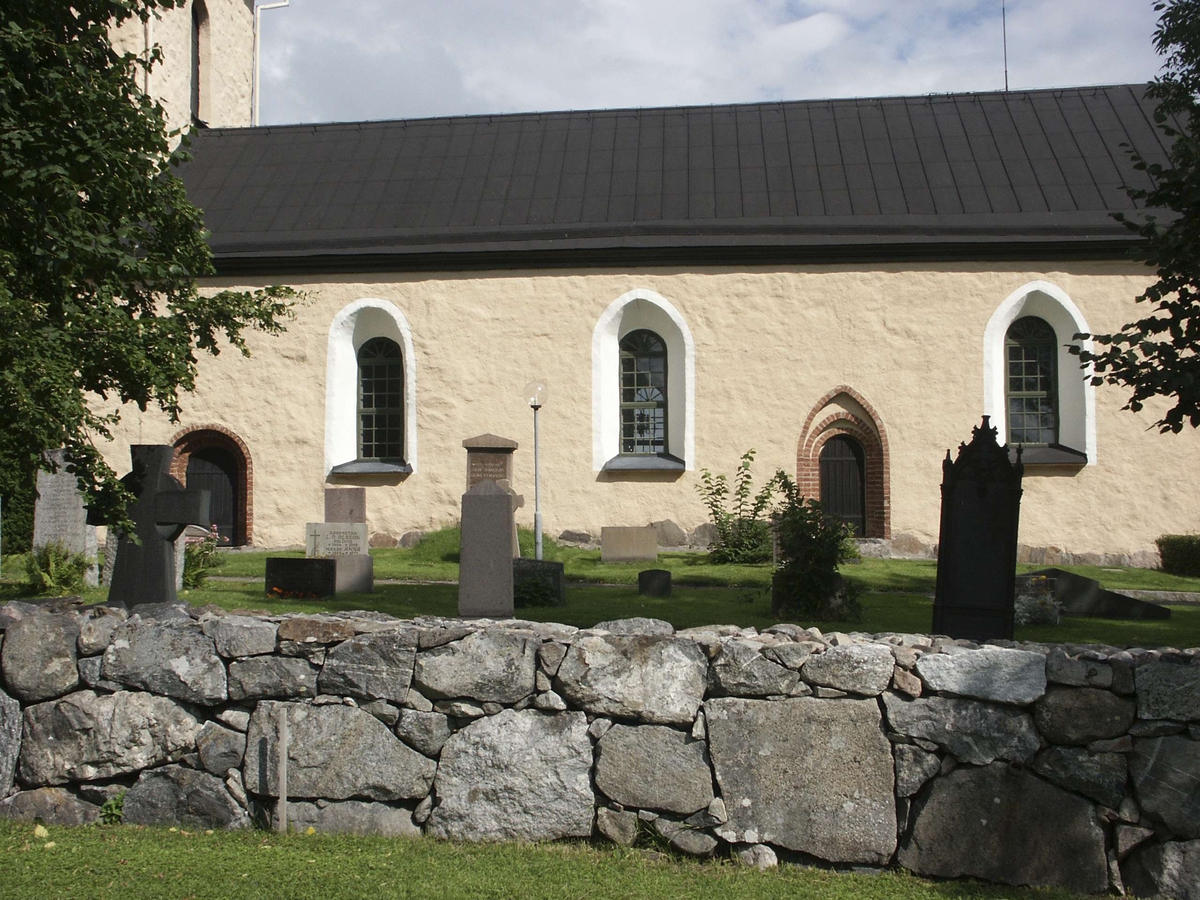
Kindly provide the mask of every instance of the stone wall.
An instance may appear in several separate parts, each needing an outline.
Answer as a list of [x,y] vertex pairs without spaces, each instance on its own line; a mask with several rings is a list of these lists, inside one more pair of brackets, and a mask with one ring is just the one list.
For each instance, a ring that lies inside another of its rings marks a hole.
[[906,634],[848,635],[778,624],[764,633],[728,626],[680,630],[656,620],[622,620],[587,629],[524,621],[396,620],[375,612],[267,617],[167,606],[134,616],[108,608],[50,610],[16,602],[0,609],[0,815],[65,823],[95,822],[106,799],[123,792],[125,822],[215,828],[271,824],[278,811],[278,723],[288,721],[288,820],[292,827],[485,841],[600,837],[625,844],[650,831],[684,854],[732,854],[764,867],[778,859],[862,866],[900,866],[923,875],[1058,886],[1097,894],[1123,882],[1141,895],[1200,896],[1200,652],[1005,643],[986,645]]

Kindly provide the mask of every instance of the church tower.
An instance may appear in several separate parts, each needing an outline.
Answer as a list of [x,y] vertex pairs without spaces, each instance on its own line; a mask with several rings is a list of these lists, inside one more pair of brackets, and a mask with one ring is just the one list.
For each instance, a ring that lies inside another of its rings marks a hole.
[[125,23],[111,35],[117,50],[143,54],[156,44],[162,48],[163,59],[144,79],[143,89],[160,101],[166,110],[170,129],[186,128],[190,123],[198,122],[210,127],[238,127],[252,125],[254,58],[254,0],[189,0],[178,7],[161,11],[144,24],[135,18]]

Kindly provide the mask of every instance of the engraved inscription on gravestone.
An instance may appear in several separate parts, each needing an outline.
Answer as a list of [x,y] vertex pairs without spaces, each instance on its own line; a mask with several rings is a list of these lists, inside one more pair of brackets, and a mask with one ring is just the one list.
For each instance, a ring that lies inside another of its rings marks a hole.
[[366,555],[369,549],[366,523],[306,523],[306,558],[321,558],[341,556]]
[[513,455],[519,444],[515,441],[488,433],[464,440],[462,445],[467,451],[467,490],[485,480],[500,482],[511,482],[513,478]]
[[39,471],[37,475],[37,499],[35,503],[33,545],[36,549],[57,541],[72,553],[83,553],[94,561],[85,574],[86,584],[94,586],[98,583],[98,567],[95,562],[98,551],[95,527],[87,523],[87,514],[75,474],[66,471],[64,453],[61,448],[47,453],[56,466],[56,472]]

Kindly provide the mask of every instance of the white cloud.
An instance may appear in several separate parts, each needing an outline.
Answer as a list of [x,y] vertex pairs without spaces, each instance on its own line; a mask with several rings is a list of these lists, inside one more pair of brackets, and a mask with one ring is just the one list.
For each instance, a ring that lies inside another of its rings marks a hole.
[[[482,0],[444,0],[438,4],[358,0],[293,0],[290,8],[263,13],[262,112],[263,122],[331,121],[534,110],[694,104],[999,89],[1004,86],[999,0],[625,0],[489,2]],[[1008,0],[1009,83],[1014,89],[1145,80],[1156,74],[1160,63],[1150,44],[1156,17],[1150,0]]]

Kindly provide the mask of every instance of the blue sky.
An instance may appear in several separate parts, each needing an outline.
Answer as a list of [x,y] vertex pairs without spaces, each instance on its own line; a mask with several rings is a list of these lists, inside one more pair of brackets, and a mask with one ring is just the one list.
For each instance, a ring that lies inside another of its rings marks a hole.
[[[291,0],[291,7],[263,12],[261,123],[341,121],[542,110],[746,102],[771,100],[997,90],[1005,87],[999,0],[492,0]],[[1009,85],[1013,89],[1143,81],[1155,76],[1161,63],[1150,44],[1156,21],[1152,0],[1007,0]]]

